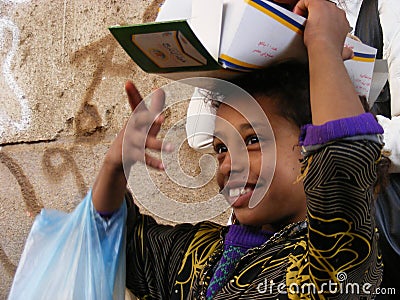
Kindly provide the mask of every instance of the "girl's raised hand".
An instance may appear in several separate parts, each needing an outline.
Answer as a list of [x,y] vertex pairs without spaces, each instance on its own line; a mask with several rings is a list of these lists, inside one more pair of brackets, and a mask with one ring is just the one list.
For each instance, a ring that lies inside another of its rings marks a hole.
[[[296,5],[293,11],[297,14],[301,15],[307,18],[304,34],[304,42],[307,48],[314,47],[318,47],[323,44],[327,51],[334,51],[341,55],[342,55],[344,42],[346,36],[350,30],[350,26],[346,18],[345,12],[341,9],[337,7],[335,3],[327,0],[300,0]],[[353,54],[346,49],[344,55],[346,57]]]
[[160,160],[146,153],[146,149],[172,151],[173,147],[169,144],[163,144],[161,140],[157,139],[157,135],[159,131],[164,118],[161,113],[163,109],[165,100],[164,92],[160,89],[153,93],[150,106],[147,108],[138,91],[132,82],[128,81],[125,85],[125,89],[128,96],[128,100],[132,111],[131,117],[124,127],[119,133],[106,154],[105,159],[93,186],[92,193],[92,201],[97,211],[109,213],[115,211],[120,207],[125,195],[128,174],[132,165],[138,161],[144,162],[148,165],[159,170],[163,170],[164,168]]
[[164,116],[161,114],[165,103],[165,95],[163,90],[159,89],[153,92],[151,99],[150,107],[147,108],[135,86],[129,80],[125,86],[128,97],[129,103],[133,112],[131,118],[127,124],[125,130],[125,136],[123,153],[124,153],[123,161],[128,167],[138,161],[144,162],[149,166],[161,170],[165,169],[161,162],[162,161],[144,152],[146,148],[159,151],[164,150],[169,152],[173,149],[171,144],[163,144],[163,140],[157,139],[157,135],[164,120]]

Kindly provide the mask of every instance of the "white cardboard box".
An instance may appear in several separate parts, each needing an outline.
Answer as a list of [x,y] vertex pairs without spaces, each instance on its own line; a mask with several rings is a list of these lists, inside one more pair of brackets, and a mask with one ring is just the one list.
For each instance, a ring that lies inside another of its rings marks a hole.
[[[109,28],[111,32],[132,59],[145,71],[151,73],[157,73],[165,77],[173,79],[180,79],[190,77],[211,77],[228,79],[242,72],[247,72],[266,67],[270,63],[291,58],[306,61],[307,55],[302,36],[306,19],[271,2],[264,0],[167,0],[161,8],[156,22],[123,26],[113,26]],[[354,58],[345,62],[346,67],[357,91],[361,95],[369,96],[373,78],[376,49],[347,37],[345,44],[354,50]],[[372,95],[377,95],[383,86],[378,79]],[[379,68],[380,80],[385,76],[383,69]]]

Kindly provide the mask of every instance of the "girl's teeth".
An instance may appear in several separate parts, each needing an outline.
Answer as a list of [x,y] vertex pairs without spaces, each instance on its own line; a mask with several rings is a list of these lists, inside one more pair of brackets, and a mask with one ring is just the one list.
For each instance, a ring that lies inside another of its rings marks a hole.
[[249,188],[236,188],[234,189],[230,189],[229,192],[229,196],[232,197],[238,197],[239,195],[243,195],[252,190]]
[[230,189],[229,192],[229,196],[232,197],[236,197],[240,195],[241,193],[240,189],[238,188],[234,189]]
[[242,195],[248,192],[250,190],[248,189],[242,189],[240,193]]

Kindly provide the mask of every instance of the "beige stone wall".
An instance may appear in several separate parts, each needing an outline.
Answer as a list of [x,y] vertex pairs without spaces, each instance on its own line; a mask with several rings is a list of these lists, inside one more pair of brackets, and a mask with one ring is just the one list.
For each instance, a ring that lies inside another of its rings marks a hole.
[[[43,207],[71,211],[82,198],[91,186],[110,142],[129,116],[129,109],[123,87],[126,79],[134,80],[143,95],[170,81],[159,76],[146,74],[136,66],[119,46],[108,31],[107,26],[118,24],[139,23],[154,19],[160,0],[79,1],[73,0],[0,0],[0,199],[0,299],[6,298],[28,233],[35,217]],[[154,172],[152,176],[166,194],[180,201],[202,201],[217,193],[216,185],[212,181],[199,191],[177,188],[167,175]],[[179,153],[183,170],[191,176],[199,174],[198,160],[200,155],[190,150],[184,143]],[[187,106],[183,103],[168,110],[168,118],[181,118]],[[225,223],[226,213],[215,220]],[[197,214],[189,209],[188,214]]]

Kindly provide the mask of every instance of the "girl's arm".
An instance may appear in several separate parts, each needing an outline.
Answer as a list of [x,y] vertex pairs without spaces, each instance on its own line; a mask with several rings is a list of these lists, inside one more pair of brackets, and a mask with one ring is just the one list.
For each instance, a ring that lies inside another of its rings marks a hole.
[[[324,0],[300,0],[297,11],[308,11],[308,16],[304,36],[305,43],[308,50],[310,69],[310,99],[314,125],[303,127],[301,144],[305,157],[303,163],[304,187],[307,199],[308,243],[308,267],[303,271],[309,276],[310,280],[324,296],[346,299],[363,296],[368,300],[379,285],[382,274],[382,267],[378,250],[378,235],[375,231],[375,221],[371,216],[372,186],[376,178],[376,162],[380,158],[381,145],[377,134],[382,134],[382,129],[371,114],[363,114],[363,108],[345,68],[342,56],[344,41],[349,28],[344,12],[339,10],[334,4]],[[352,285],[358,286],[361,290],[347,292],[346,287]],[[320,294],[312,294],[310,299],[321,299]],[[344,292],[339,289],[339,284],[344,287]]]
[[[304,42],[307,48],[309,60],[310,78],[310,90],[311,108],[314,125],[320,125],[328,121],[357,115],[363,113],[364,111],[343,62],[342,52],[351,51],[343,47],[346,36],[350,29],[344,11],[340,10],[334,3],[326,0],[300,0],[296,6],[293,12],[303,15],[308,15],[304,33]],[[349,57],[349,52],[344,56]]]

